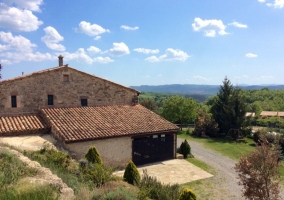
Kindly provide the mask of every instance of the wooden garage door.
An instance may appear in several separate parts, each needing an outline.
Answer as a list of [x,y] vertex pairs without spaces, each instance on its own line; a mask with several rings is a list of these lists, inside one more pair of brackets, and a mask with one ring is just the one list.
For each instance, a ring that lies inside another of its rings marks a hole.
[[174,158],[174,137],[173,133],[168,135],[158,135],[141,138],[133,138],[132,143],[132,159],[135,164],[138,165],[146,164],[165,160],[172,159]]

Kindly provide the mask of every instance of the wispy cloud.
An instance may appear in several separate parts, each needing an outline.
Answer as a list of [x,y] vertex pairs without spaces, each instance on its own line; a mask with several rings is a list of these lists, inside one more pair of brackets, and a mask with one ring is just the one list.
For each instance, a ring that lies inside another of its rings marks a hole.
[[151,56],[145,59],[146,61],[151,62],[169,61],[183,61],[187,60],[190,56],[185,52],[181,50],[177,49],[168,48],[165,54],[158,57],[156,56]]
[[245,56],[245,57],[250,58],[255,58],[259,56],[256,54],[251,53],[247,53]]
[[119,27],[125,30],[129,30],[132,31],[137,30],[140,28],[138,26],[132,27],[125,25],[121,25],[123,26]]
[[228,24],[229,26],[233,26],[239,28],[245,28],[249,27],[245,24],[242,24],[238,22],[233,22]]
[[211,80],[211,78],[207,78],[202,76],[195,76],[193,77],[195,80],[202,81],[206,81],[207,82]]
[[149,54],[155,54],[159,53],[159,49],[152,49],[140,48],[136,48],[132,50],[140,53]]

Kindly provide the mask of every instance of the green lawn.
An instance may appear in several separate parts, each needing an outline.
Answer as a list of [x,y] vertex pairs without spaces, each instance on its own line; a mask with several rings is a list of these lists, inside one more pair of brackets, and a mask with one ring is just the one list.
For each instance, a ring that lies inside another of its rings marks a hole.
[[238,143],[230,139],[222,138],[200,138],[189,135],[184,132],[186,131],[182,131],[179,135],[178,133],[178,138],[183,138],[188,140],[189,141],[195,141],[203,144],[205,147],[213,150],[236,161],[239,159],[240,155],[246,155],[250,152],[251,152],[255,149],[255,145],[253,140],[248,138],[245,138],[246,143],[242,142]]
[[[230,139],[222,138],[200,138],[189,135],[184,131],[182,131],[179,135],[178,133],[178,138],[183,138],[188,140],[189,141],[194,141],[203,144],[205,147],[215,151],[236,161],[238,161],[240,156],[242,155],[246,155],[251,152],[255,149],[255,145],[253,140],[248,138],[245,138],[246,143],[238,143]],[[280,168],[279,166],[280,175],[281,177],[280,181],[284,186],[284,161],[282,161]],[[188,161],[203,169],[206,171],[209,171],[202,167],[205,163],[198,166],[198,163],[196,164],[193,162],[198,162],[198,159],[197,161]]]

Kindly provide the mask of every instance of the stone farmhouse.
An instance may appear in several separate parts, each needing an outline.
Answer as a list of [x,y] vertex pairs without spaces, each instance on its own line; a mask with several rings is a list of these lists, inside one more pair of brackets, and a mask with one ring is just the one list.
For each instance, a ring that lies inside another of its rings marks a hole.
[[90,146],[95,145],[100,153],[104,163],[113,166],[124,166],[131,160],[138,165],[170,159],[176,158],[176,134],[179,128],[156,114],[140,105],[138,102],[139,91],[115,83],[83,72],[63,64],[63,57],[59,55],[59,66],[57,67],[6,80],[0,82],[0,137],[11,135],[44,134],[52,134],[62,145],[67,150],[77,159],[83,158]]

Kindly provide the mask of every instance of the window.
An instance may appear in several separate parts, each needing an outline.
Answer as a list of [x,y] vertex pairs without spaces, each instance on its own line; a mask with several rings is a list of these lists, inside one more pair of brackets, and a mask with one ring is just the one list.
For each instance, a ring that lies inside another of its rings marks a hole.
[[11,104],[12,108],[16,108],[17,106],[17,96],[13,95],[11,97]]
[[48,105],[54,105],[53,100],[53,95],[48,95]]
[[69,75],[63,75],[63,81],[65,82],[69,82]]
[[81,99],[81,106],[88,106],[88,104],[87,99]]

